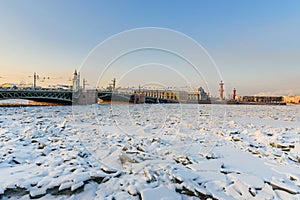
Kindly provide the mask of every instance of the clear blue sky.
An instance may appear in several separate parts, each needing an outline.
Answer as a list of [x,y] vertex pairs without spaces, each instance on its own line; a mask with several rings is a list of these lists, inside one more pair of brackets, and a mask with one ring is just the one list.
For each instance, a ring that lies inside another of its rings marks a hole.
[[261,92],[286,93],[300,93],[300,1],[263,1],[259,0],[245,1],[232,0],[228,1],[216,1],[212,0],[202,1],[149,1],[131,0],[113,1],[45,0],[41,1],[37,0],[0,0],[0,83],[9,82],[31,82],[30,76],[35,72],[39,73],[41,77],[46,76],[57,82],[67,82],[75,68],[79,69],[82,63],[92,49],[101,42],[113,35],[129,29],[144,27],[159,27],[173,29],[183,33],[200,43],[210,54],[218,66],[228,90],[232,90],[235,86],[240,95],[249,95]]

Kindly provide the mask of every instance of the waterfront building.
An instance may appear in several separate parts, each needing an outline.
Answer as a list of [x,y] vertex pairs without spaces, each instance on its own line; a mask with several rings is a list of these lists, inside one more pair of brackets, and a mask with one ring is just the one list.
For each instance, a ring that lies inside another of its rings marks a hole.
[[300,104],[300,96],[285,96],[284,95],[283,100],[285,103],[294,104]]
[[208,95],[202,87],[201,87],[197,89],[181,90],[174,89],[164,88],[166,89],[160,88],[155,89],[143,88],[118,88],[115,92],[119,93],[120,94],[135,94],[133,95],[141,94],[145,96],[145,97],[149,97],[159,99],[164,99],[172,101],[170,102],[193,103],[191,102],[205,101],[209,99]]
[[17,88],[17,84],[11,83],[5,83],[1,85],[1,87],[6,89],[9,88]]
[[284,102],[283,97],[281,96],[240,96],[242,97],[238,97],[237,100],[241,102],[247,102],[264,103],[279,103]]

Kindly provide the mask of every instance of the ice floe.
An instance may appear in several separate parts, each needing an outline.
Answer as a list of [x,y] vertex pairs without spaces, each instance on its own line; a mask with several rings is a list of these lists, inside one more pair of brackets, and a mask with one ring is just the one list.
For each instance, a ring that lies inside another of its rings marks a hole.
[[30,198],[53,199],[200,199],[300,199],[300,106],[197,105],[160,104],[152,105],[102,105],[50,107],[1,107],[0,115],[0,199],[26,199]]

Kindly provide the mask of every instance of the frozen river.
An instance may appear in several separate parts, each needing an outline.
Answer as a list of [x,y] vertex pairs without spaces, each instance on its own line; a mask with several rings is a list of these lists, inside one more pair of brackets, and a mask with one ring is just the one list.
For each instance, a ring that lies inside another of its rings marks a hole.
[[0,108],[0,199],[27,199],[33,197],[45,199],[188,199],[300,199],[300,106],[197,105],[163,104],[146,105],[107,105],[39,107]]

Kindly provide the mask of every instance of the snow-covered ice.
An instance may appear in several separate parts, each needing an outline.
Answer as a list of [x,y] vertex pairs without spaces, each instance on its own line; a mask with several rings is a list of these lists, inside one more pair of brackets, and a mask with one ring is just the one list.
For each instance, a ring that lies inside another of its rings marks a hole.
[[241,199],[300,199],[300,106],[209,105],[163,104],[141,105],[104,105],[37,107],[0,107],[0,199],[26,199],[30,198],[51,199]]

